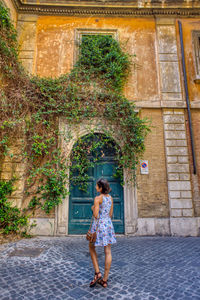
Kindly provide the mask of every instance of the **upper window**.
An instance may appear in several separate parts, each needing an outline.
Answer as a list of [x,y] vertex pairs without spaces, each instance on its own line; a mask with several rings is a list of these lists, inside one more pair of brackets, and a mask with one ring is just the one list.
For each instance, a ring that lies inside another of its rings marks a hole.
[[200,31],[193,31],[193,42],[194,50],[195,64],[195,68],[196,72],[194,81],[200,83]]
[[75,34],[75,47],[74,60],[74,64],[75,64],[78,58],[79,50],[79,46],[81,43],[84,36],[91,35],[107,35],[111,36],[116,39],[118,39],[117,30],[105,29],[76,29]]

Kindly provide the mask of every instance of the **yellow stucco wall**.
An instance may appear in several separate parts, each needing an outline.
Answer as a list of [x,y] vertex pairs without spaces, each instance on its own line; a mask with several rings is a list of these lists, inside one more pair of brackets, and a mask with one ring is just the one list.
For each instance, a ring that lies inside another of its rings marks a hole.
[[[67,17],[39,16],[37,22],[37,42],[36,40],[37,49],[34,59],[34,69],[36,74],[43,77],[48,76],[56,77],[64,73],[70,72],[70,70],[73,66],[74,57],[76,49],[76,38],[75,29],[108,30],[117,30],[119,40],[124,50],[132,54],[136,54],[136,60],[139,67],[136,71],[132,71],[125,89],[125,93],[128,99],[136,101],[146,101],[159,99],[158,90],[158,73],[156,61],[156,35],[155,20],[152,18],[131,18],[109,17],[105,18],[101,17]],[[147,116],[153,120],[152,124],[155,126],[146,141],[146,146],[145,159],[149,159],[150,163],[150,174],[147,176],[138,175],[138,208],[140,217],[166,217],[169,215],[166,174],[162,117],[162,113],[160,109],[148,110],[141,110],[141,117]],[[162,194],[159,192],[162,185]]]
[[[125,91],[127,97],[131,100],[147,100],[158,98],[158,82],[156,65],[155,32],[155,22],[153,18],[131,18],[109,17],[105,18],[101,17],[69,17],[39,16],[37,23],[37,51],[35,54],[34,69],[36,74],[40,76],[50,76],[55,77],[61,74],[69,72],[73,65],[73,59],[75,48],[75,29],[81,28],[94,30],[95,29],[99,29],[104,30],[109,29],[113,29],[118,31],[119,40],[126,51],[132,54],[136,54],[137,59],[140,69],[132,73],[126,86]],[[144,82],[149,82],[145,86]]]
[[[26,15],[26,22],[23,15],[19,20],[20,45],[23,45],[24,57],[24,61],[27,61],[26,54],[32,51],[33,57],[33,66],[29,67],[36,74],[42,77],[57,77],[64,73],[68,73],[72,69],[77,46],[76,41],[76,29],[101,30],[113,30],[117,31],[118,37],[123,49],[131,54],[136,54],[136,60],[138,64],[138,69],[132,71],[128,81],[125,87],[125,95],[130,100],[143,102],[143,107],[140,112],[141,116],[151,118],[153,127],[151,132],[146,139],[146,150],[144,156],[149,162],[149,175],[144,175],[138,174],[137,180],[138,184],[137,200],[139,217],[169,217],[168,187],[167,182],[166,157],[166,151],[165,147],[162,110],[159,106],[155,107],[154,103],[161,103],[161,88],[159,76],[158,37],[156,31],[156,25],[154,17],[124,17],[62,16],[46,16]],[[194,57],[192,41],[192,30],[200,30],[200,19],[194,18],[181,18],[185,51],[187,74],[188,80],[189,96],[191,102],[200,101],[200,84],[194,83],[195,72],[194,63]],[[200,141],[199,137],[200,129],[199,115],[200,109],[192,112],[195,145],[198,161],[198,172],[200,172],[199,153]],[[179,66],[181,71],[181,63],[180,40],[177,19],[176,21],[176,33],[177,37]],[[38,211],[36,216],[47,217],[43,212]],[[166,80],[172,80],[166,68]],[[174,39],[173,35],[169,35],[169,39]],[[54,217],[53,211],[51,217]],[[190,142],[188,135],[188,143]]]

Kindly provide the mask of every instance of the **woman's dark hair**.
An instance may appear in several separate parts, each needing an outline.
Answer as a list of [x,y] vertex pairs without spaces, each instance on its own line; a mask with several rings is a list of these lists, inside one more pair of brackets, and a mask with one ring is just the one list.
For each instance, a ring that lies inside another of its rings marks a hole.
[[97,182],[96,182],[99,188],[103,188],[102,189],[101,193],[106,194],[112,191],[111,190],[111,189],[107,180],[102,178],[100,178],[100,180],[99,178]]

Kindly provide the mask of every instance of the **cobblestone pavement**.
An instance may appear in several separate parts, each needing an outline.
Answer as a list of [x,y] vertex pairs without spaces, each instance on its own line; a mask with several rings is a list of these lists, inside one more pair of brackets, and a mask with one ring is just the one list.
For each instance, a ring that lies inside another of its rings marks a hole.
[[[4,300],[9,299],[41,299],[135,299],[133,300],[146,299],[150,300],[157,299],[179,299],[183,300],[196,299],[200,299],[200,237],[129,237],[117,236],[117,243],[112,246],[112,263],[109,276],[108,288],[104,288],[98,284],[93,288],[89,288],[89,283],[93,278],[94,272],[88,249],[88,243],[84,237],[37,237],[30,239],[25,239],[0,246],[0,299]],[[99,259],[100,269],[102,273],[104,269],[104,251],[102,247],[96,247]]]

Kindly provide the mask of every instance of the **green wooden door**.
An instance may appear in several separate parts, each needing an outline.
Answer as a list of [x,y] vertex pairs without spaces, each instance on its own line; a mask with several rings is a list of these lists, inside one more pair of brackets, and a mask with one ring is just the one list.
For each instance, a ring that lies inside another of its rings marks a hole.
[[114,206],[113,215],[112,219],[114,227],[116,233],[124,233],[124,209],[123,192],[123,188],[120,183],[119,179],[113,177],[114,172],[117,165],[114,152],[112,148],[110,148],[105,151],[105,156],[101,160],[94,164],[94,167],[90,168],[87,174],[89,175],[87,192],[84,192],[70,182],[69,212],[69,221],[68,234],[84,234],[88,231],[91,220],[92,212],[91,207],[93,204],[94,198],[97,194],[95,188],[97,179],[101,177],[107,179],[112,189],[111,194],[113,198],[114,202]]

